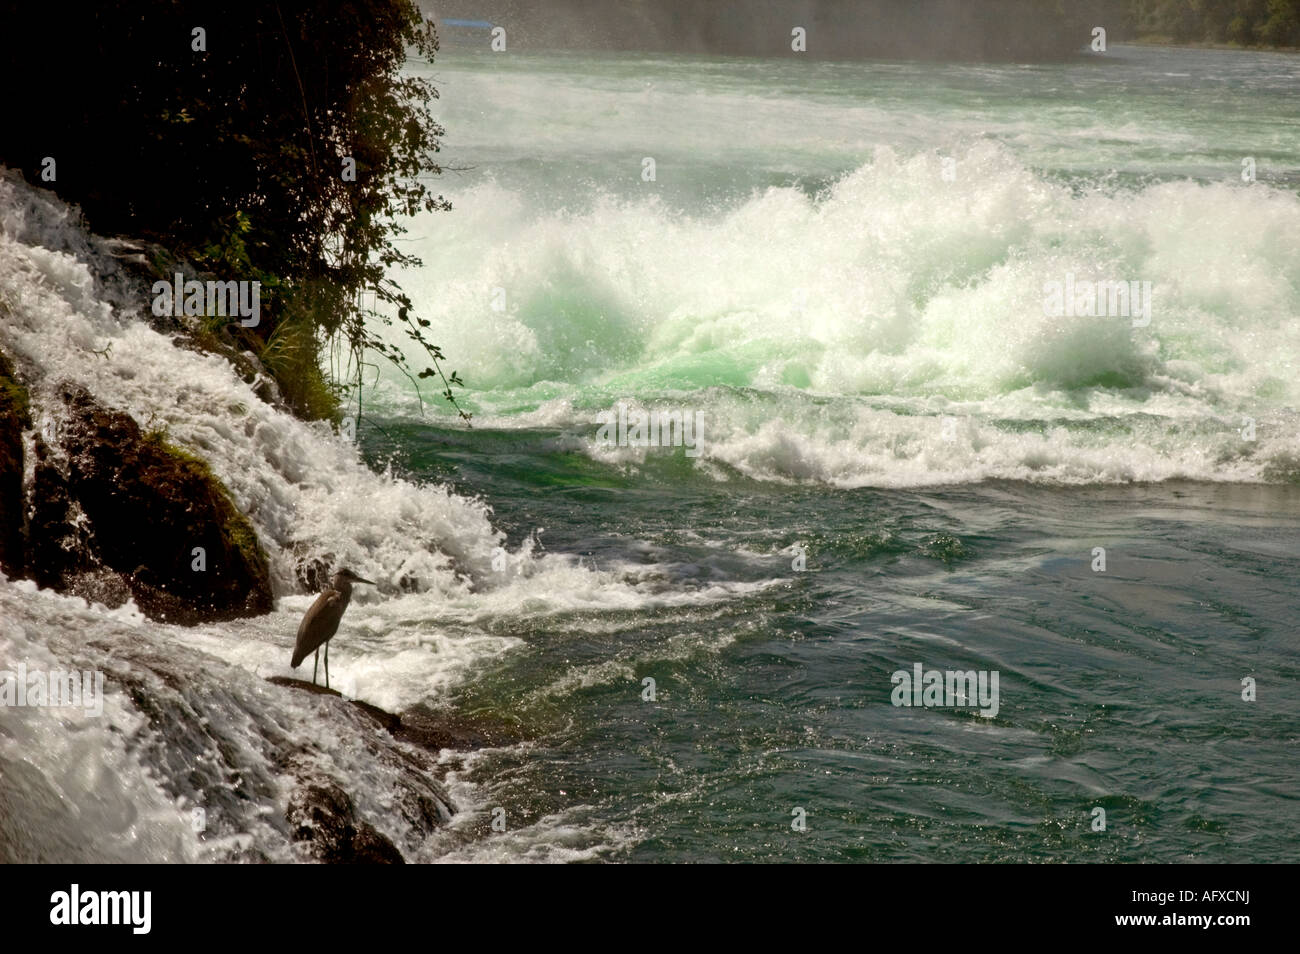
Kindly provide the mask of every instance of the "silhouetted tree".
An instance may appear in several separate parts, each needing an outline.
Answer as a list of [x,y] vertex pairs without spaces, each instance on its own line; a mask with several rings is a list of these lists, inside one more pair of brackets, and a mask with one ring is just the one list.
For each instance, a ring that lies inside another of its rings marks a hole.
[[[230,0],[182,3],[171,0],[104,0],[82,8],[23,0],[0,1],[0,33],[5,39],[0,78],[6,115],[0,125],[0,161],[79,205],[95,231],[151,238],[224,278],[263,282],[263,321],[254,329],[231,328],[280,376],[287,395],[309,417],[331,414],[334,401],[317,386],[320,346],[328,337],[341,335],[356,359],[368,347],[401,361],[401,355],[367,330],[359,292],[374,288],[437,364],[438,350],[424,341],[410,302],[386,276],[393,266],[419,263],[394,245],[404,216],[448,207],[423,181],[441,170],[433,160],[442,131],[428,109],[437,91],[402,71],[409,52],[432,58],[438,38],[411,0]],[[48,156],[55,161],[53,182],[41,176]]]

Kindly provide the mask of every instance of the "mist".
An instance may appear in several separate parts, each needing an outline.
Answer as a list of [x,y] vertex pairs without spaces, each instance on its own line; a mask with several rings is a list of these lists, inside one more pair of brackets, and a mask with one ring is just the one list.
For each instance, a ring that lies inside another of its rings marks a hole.
[[426,0],[421,7],[438,21],[443,44],[449,47],[488,41],[486,28],[449,25],[442,21],[469,20],[505,27],[510,48],[700,53],[772,57],[794,55],[792,31],[798,26],[806,32],[806,56],[827,59],[879,58],[990,60],[1052,60],[1068,58],[1086,48],[1094,22],[1112,5],[1103,0],[1068,4],[1044,0],[632,0],[615,4],[600,0]]

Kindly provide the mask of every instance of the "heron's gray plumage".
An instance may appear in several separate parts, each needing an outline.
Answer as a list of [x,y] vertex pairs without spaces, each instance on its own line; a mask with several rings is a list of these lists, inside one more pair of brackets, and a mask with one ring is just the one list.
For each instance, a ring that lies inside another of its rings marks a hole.
[[[324,589],[306,613],[298,629],[291,667],[296,669],[308,655],[327,643],[336,633],[343,615],[351,599],[353,582],[372,583],[343,568],[334,575],[330,588]],[[326,680],[328,685],[328,664]]]

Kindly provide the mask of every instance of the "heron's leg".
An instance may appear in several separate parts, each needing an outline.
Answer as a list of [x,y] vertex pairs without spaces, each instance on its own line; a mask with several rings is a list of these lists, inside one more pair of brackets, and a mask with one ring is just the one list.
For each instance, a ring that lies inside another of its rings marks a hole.
[[316,650],[314,663],[313,670],[313,685],[317,684],[316,683],[317,675],[317,670],[319,663],[319,658],[320,656],[319,649]]
[[329,688],[328,652],[328,641],[324,645],[325,665],[326,688]]

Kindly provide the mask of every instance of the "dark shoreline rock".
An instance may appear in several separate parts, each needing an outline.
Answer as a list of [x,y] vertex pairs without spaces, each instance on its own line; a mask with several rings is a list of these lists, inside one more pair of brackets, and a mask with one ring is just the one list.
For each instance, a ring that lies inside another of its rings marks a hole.
[[332,783],[306,785],[295,790],[285,814],[294,840],[309,842],[313,854],[323,863],[342,864],[406,864],[405,859],[393,843],[368,823],[357,819],[353,800],[342,788]]
[[[297,768],[293,774],[304,774],[304,781],[295,789],[285,816],[295,840],[307,842],[314,857],[325,863],[404,863],[402,852],[372,826],[356,819],[350,796],[339,785],[327,779],[314,780]],[[405,725],[405,716],[390,713],[372,704],[344,698],[337,690],[290,677],[270,676],[266,681],[281,687],[333,698],[347,704],[344,711],[355,712],[393,738],[429,753],[422,757],[393,744],[386,752],[408,765],[410,785],[397,796],[392,807],[413,830],[429,835],[446,824],[458,809],[432,775],[434,764],[428,756],[438,754],[449,735],[436,736],[413,731]]]
[[10,577],[20,574],[26,563],[24,541],[23,500],[23,483],[25,458],[22,435],[24,430],[31,426],[27,391],[17,379],[12,366],[5,354],[0,351],[0,570]]
[[511,745],[523,740],[524,734],[516,728],[492,719],[476,719],[459,714],[436,711],[421,704],[405,710],[400,717],[400,726],[393,734],[399,739],[434,752],[444,749],[467,751]]
[[[103,406],[79,385],[65,384],[61,390],[67,420],[57,441],[61,457],[37,437],[37,462],[32,498],[33,575],[39,584],[114,606],[132,597],[145,615],[157,621],[188,625],[265,614],[273,608],[268,562],[253,529],[204,462],[166,443],[159,434],[145,433],[129,414]],[[202,548],[205,569],[195,569],[195,548]]]
[[422,705],[412,707],[399,714],[391,713],[364,701],[344,697],[336,690],[304,680],[282,676],[268,676],[267,681],[279,686],[342,699],[370,717],[396,739],[435,754],[445,749],[468,751],[511,744],[521,740],[521,734],[504,726],[481,723],[452,713],[438,712]]

